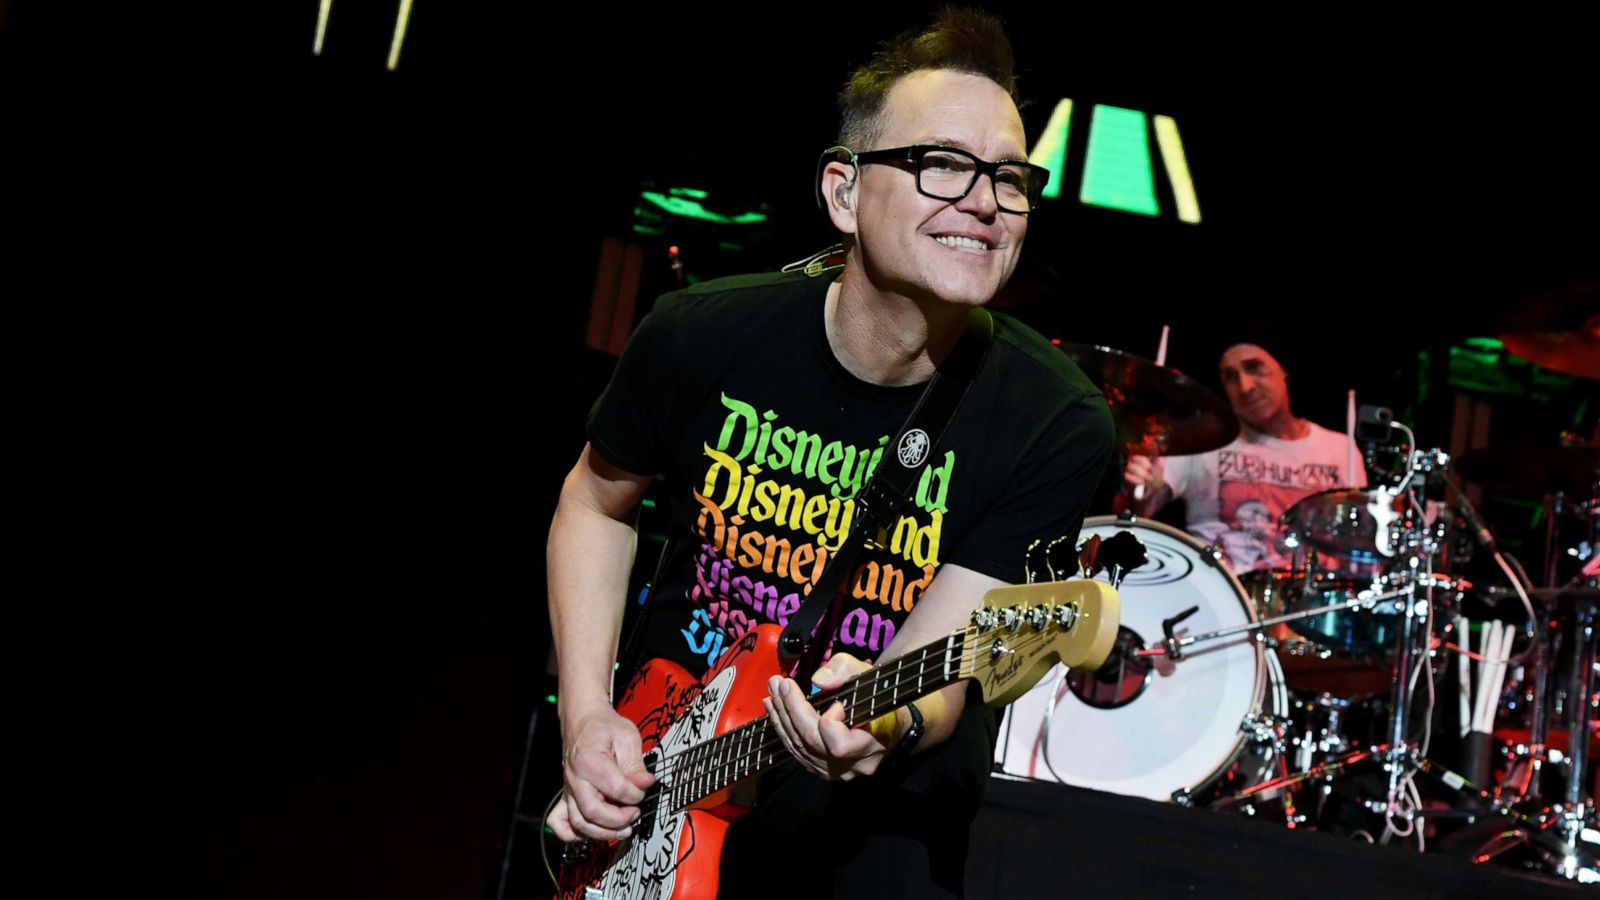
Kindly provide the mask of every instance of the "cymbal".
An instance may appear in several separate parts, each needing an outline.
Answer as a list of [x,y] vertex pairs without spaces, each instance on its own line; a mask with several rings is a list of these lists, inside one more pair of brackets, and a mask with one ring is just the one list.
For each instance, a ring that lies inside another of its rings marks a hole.
[[1589,285],[1568,288],[1519,302],[1500,317],[1497,329],[1499,338],[1512,354],[1547,369],[1591,379],[1600,379],[1600,286]]
[[1174,370],[1108,347],[1062,343],[1061,348],[1105,394],[1116,424],[1118,442],[1128,453],[1150,456],[1195,454],[1224,447],[1239,435],[1240,425],[1227,401],[1194,379]]
[[1574,496],[1588,497],[1592,494],[1600,461],[1600,447],[1558,447],[1496,446],[1475,449],[1463,454],[1453,465],[1464,477],[1490,490],[1537,496],[1562,491]]

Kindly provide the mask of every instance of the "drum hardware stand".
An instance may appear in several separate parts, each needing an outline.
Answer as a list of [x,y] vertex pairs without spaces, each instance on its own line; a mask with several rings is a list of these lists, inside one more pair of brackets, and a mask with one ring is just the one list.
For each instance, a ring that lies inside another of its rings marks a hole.
[[[1533,716],[1528,745],[1518,748],[1518,755],[1527,758],[1529,771],[1527,787],[1512,796],[1494,798],[1501,813],[1522,825],[1510,842],[1501,842],[1490,856],[1499,855],[1519,843],[1533,845],[1554,870],[1563,877],[1585,883],[1600,883],[1600,835],[1594,798],[1584,792],[1591,775],[1588,734],[1596,689],[1597,613],[1594,588],[1538,590],[1546,601],[1547,615],[1554,616],[1556,600],[1563,592],[1574,594],[1573,615],[1565,634],[1557,632],[1549,636],[1551,647],[1557,647],[1562,636],[1569,638],[1568,657],[1570,668],[1566,717],[1569,741],[1567,757],[1559,759],[1548,745],[1551,705],[1549,700],[1550,660],[1542,640],[1535,648],[1534,664],[1540,666],[1535,677]],[[1566,766],[1566,789],[1560,801],[1540,807],[1543,764],[1560,762]]]
[[[1515,830],[1511,841],[1500,841],[1492,853],[1485,847],[1480,858],[1489,859],[1519,844],[1532,845],[1555,871],[1567,879],[1600,884],[1600,866],[1595,858],[1600,845],[1594,798],[1585,795],[1586,784],[1591,777],[1588,734],[1595,684],[1597,614],[1594,587],[1556,588],[1554,514],[1565,496],[1559,492],[1546,496],[1548,522],[1546,538],[1546,589],[1528,592],[1544,600],[1540,616],[1531,624],[1534,635],[1533,645],[1524,655],[1534,677],[1528,745],[1517,747],[1517,756],[1525,759],[1528,767],[1525,786],[1509,796],[1495,796],[1496,810],[1524,826]],[[1567,757],[1562,761],[1549,746],[1553,663],[1566,648],[1569,666],[1567,722],[1569,743]],[[1494,536],[1477,515],[1461,484],[1449,472],[1445,473],[1478,542],[1495,552]],[[1563,761],[1567,769],[1566,789],[1560,801],[1542,807],[1544,767]],[[1573,594],[1572,616],[1565,631],[1550,631],[1546,624],[1556,618],[1560,595]],[[1594,484],[1591,493],[1600,494],[1600,484]]]
[[1341,719],[1351,706],[1353,702],[1326,692],[1312,699],[1300,702],[1303,708],[1313,711],[1319,706],[1328,710],[1328,720],[1319,737],[1313,727],[1308,727],[1306,735],[1293,740],[1297,750],[1296,766],[1301,773],[1313,767],[1313,755],[1319,751],[1323,753],[1343,754],[1351,750],[1351,742],[1341,731]]
[[[1378,550],[1404,564],[1404,586],[1364,600],[1393,600],[1401,620],[1391,680],[1392,707],[1386,744],[1354,750],[1298,774],[1284,776],[1247,789],[1218,802],[1223,806],[1273,798],[1285,791],[1316,779],[1327,779],[1353,765],[1373,760],[1387,773],[1388,789],[1386,800],[1374,809],[1389,818],[1396,815],[1415,816],[1398,809],[1398,799],[1419,771],[1442,772],[1441,780],[1458,793],[1470,787],[1466,780],[1422,756],[1421,746],[1410,742],[1412,691],[1409,686],[1411,673],[1428,648],[1428,635],[1418,635],[1419,626],[1431,620],[1433,578],[1429,563],[1438,550],[1437,542],[1421,514],[1420,491],[1406,492],[1416,478],[1443,466],[1449,457],[1438,451],[1421,452],[1412,450],[1409,470],[1397,488],[1379,488],[1369,509],[1380,524]],[[1318,614],[1361,606],[1359,599],[1305,611]],[[1408,508],[1398,516],[1388,505],[1391,497],[1408,496]],[[1261,627],[1303,617],[1291,613],[1257,625]],[[1419,597],[1418,584],[1425,586]]]
[[[1419,647],[1418,625],[1431,617],[1432,571],[1416,574],[1438,549],[1434,536],[1420,519],[1396,529],[1397,550],[1408,553],[1407,566],[1414,574],[1406,580],[1405,590],[1395,592],[1403,618],[1391,683],[1392,708],[1387,743],[1353,751],[1302,772],[1261,783],[1215,802],[1216,809],[1275,798],[1311,781],[1322,779],[1326,791],[1334,775],[1363,762],[1377,762],[1388,775],[1388,799],[1363,803],[1369,811],[1389,817],[1402,816],[1418,827],[1427,818],[1468,818],[1491,815],[1507,818],[1517,826],[1511,833],[1517,841],[1476,857],[1480,863],[1520,842],[1533,846],[1562,877],[1600,884],[1600,864],[1595,857],[1600,844],[1593,799],[1584,796],[1585,781],[1590,777],[1587,743],[1587,717],[1596,691],[1597,631],[1600,626],[1593,589],[1575,603],[1571,633],[1568,725],[1570,754],[1567,787],[1563,802],[1529,812],[1517,809],[1512,800],[1495,796],[1421,753],[1422,747],[1407,740],[1412,700],[1408,677],[1423,652],[1429,652],[1425,634]],[[1430,774],[1461,796],[1468,806],[1443,810],[1397,810],[1395,802],[1403,786],[1420,771]],[[1548,733],[1549,700],[1539,695],[1535,700],[1534,749],[1544,751]],[[1412,454],[1412,475],[1442,467],[1448,457],[1437,452]],[[1356,605],[1352,602],[1316,609],[1318,613]],[[1259,624],[1258,628],[1300,616],[1293,614]],[[1548,683],[1548,666],[1539,672],[1538,684]],[[1424,584],[1428,593],[1418,598],[1418,583]],[[1413,496],[1413,510],[1421,507]],[[1484,530],[1473,516],[1474,527]]]

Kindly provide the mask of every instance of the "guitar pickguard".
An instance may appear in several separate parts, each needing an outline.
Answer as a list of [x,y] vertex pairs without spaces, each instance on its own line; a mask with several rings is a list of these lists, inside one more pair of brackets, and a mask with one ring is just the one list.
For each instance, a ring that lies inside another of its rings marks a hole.
[[[590,891],[611,900],[667,900],[672,896],[678,869],[695,851],[695,819],[682,810],[673,811],[664,803],[655,815],[641,818],[641,825],[648,824],[648,831],[616,845],[617,856],[601,882]],[[716,726],[737,672],[729,666],[698,691],[669,696],[664,704],[645,717],[646,721],[672,719],[658,739],[661,762],[655,772],[661,796],[669,794],[675,780],[671,756],[714,737]],[[681,713],[669,709],[674,703],[680,704]],[[681,705],[680,697],[688,698],[687,705]]]

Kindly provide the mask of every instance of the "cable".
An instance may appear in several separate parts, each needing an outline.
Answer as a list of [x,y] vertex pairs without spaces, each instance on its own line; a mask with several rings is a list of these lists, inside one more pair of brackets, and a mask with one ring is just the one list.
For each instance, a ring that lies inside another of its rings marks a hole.
[[564,789],[558,789],[547,806],[541,822],[540,843],[542,860],[549,878],[556,891],[560,891],[560,885],[549,857],[548,850],[548,841],[544,840],[542,829],[543,823],[547,821],[556,805],[561,799],[564,793]]

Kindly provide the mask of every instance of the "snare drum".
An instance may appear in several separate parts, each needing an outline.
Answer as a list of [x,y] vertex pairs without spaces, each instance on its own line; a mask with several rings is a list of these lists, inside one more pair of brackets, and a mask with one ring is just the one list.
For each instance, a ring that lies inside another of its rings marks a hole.
[[1167,802],[1178,791],[1198,792],[1233,769],[1232,785],[1255,783],[1272,775],[1273,757],[1254,736],[1287,719],[1290,703],[1275,656],[1247,633],[1190,646],[1175,664],[1162,657],[1132,657],[1121,650],[1161,644],[1162,622],[1196,606],[1200,610],[1177,626],[1177,634],[1200,634],[1256,620],[1248,595],[1225,565],[1190,536],[1159,522],[1096,517],[1084,522],[1082,536],[1108,538],[1126,529],[1145,544],[1150,561],[1130,573],[1121,585],[1122,627],[1112,658],[1096,672],[1077,672],[1064,679],[1060,666],[1008,709],[997,748],[997,765],[1006,773]]

